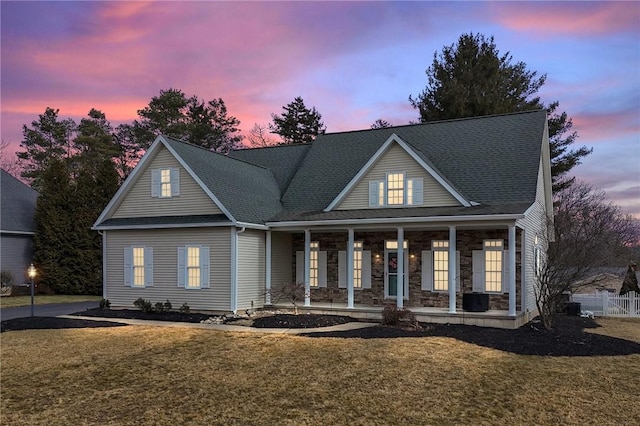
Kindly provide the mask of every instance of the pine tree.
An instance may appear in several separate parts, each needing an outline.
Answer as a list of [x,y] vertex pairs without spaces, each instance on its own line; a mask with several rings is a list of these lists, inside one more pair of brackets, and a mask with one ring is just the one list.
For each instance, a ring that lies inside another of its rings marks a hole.
[[281,115],[271,114],[273,123],[269,125],[270,131],[277,134],[282,137],[284,144],[301,143],[311,143],[317,136],[317,135],[324,132],[326,128],[321,120],[321,116],[315,108],[308,109],[305,105],[302,97],[296,97],[294,101],[283,107],[283,112]]
[[581,159],[593,151],[584,146],[574,150],[569,149],[578,136],[576,132],[565,135],[571,128],[572,122],[565,112],[559,114],[555,112],[559,104],[557,101],[545,107],[537,93],[545,83],[546,75],[538,76],[537,72],[528,70],[524,62],[513,63],[509,52],[501,56],[492,37],[487,39],[483,34],[461,34],[456,45],[445,46],[440,53],[434,53],[433,63],[426,71],[428,83],[426,88],[415,99],[410,95],[409,100],[413,107],[419,110],[421,122],[507,113],[546,108],[549,116],[549,132],[554,193],[573,183],[573,178],[568,178],[567,173],[579,163]]

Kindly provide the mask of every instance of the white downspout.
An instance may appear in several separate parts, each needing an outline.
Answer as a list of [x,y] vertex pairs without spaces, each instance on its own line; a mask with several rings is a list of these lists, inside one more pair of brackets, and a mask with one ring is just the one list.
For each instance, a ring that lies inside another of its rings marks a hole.
[[237,307],[238,284],[238,235],[246,231],[246,227],[242,227],[239,229],[235,228],[231,228],[231,249],[232,253],[231,266],[231,301],[230,305],[231,311],[235,314],[237,314],[238,306]]

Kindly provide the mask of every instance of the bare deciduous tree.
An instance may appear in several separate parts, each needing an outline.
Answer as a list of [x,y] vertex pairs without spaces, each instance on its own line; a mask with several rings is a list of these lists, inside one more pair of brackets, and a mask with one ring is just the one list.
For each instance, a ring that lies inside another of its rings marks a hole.
[[8,173],[18,179],[21,179],[21,174],[22,168],[16,155],[15,152],[9,152],[9,147],[10,143],[4,140],[0,141],[0,167]]
[[271,146],[277,144],[276,140],[268,136],[269,132],[268,126],[263,124],[255,123],[246,139],[250,142],[251,147],[257,148]]
[[298,307],[301,302],[303,302],[307,295],[304,282],[286,282],[276,286],[269,290],[265,291],[265,295],[268,293],[273,304],[277,304],[283,299],[289,302],[293,305],[295,314],[298,315]]
[[545,231],[539,237],[540,247],[546,247],[546,255],[535,255],[533,268],[536,275],[535,292],[536,302],[540,317],[545,328],[549,329],[553,327],[555,316],[563,307],[565,295],[591,283],[583,280],[592,273],[595,268],[628,262],[634,248],[640,242],[640,227],[637,219],[623,213],[619,207],[607,201],[604,193],[596,190],[586,183],[579,182],[556,193],[554,220],[547,222]]

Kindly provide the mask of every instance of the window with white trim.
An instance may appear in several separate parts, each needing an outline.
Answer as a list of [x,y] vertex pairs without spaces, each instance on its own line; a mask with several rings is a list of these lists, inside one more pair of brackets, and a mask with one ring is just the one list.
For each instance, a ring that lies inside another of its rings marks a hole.
[[433,261],[433,287],[434,291],[448,291],[449,273],[449,241],[432,241]]
[[485,240],[484,243],[485,270],[484,269],[485,279],[485,291],[490,292],[502,292],[503,276],[503,240]]
[[143,288],[153,285],[153,251],[152,247],[140,246],[132,246],[124,248],[124,276],[125,286]]
[[423,178],[408,178],[405,172],[394,172],[392,173],[387,173],[385,179],[369,181],[369,205],[373,207],[398,206],[418,206],[423,204]]
[[157,198],[168,198],[180,196],[179,183],[179,168],[163,168],[161,169],[156,169],[152,170],[152,197]]
[[137,287],[145,287],[145,276],[144,247],[132,247],[132,286]]
[[533,252],[534,273],[536,277],[540,275],[541,269],[541,251],[538,234],[536,235],[534,239]]
[[208,246],[187,245],[183,247],[178,247],[178,287],[189,289],[194,289],[209,288],[210,262],[209,255],[210,251]]
[[354,244],[354,250],[353,254],[354,258],[354,267],[353,276],[354,288],[358,289],[362,289],[363,267],[363,241],[355,241]]
[[186,255],[187,259],[186,270],[187,275],[186,286],[188,288],[199,288],[201,284],[201,274],[200,251],[200,247],[186,247]]
[[314,241],[310,243],[310,284],[308,284],[312,287],[318,287],[319,281],[319,266],[318,262],[319,254],[319,241]]

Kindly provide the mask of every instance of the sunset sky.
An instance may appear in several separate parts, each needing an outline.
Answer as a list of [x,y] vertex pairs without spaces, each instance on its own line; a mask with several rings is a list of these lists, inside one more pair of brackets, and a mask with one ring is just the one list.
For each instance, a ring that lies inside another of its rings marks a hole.
[[82,119],[92,107],[102,110],[113,125],[132,121],[161,89],[176,88],[205,100],[222,97],[230,114],[238,118],[245,135],[255,123],[268,124],[271,113],[282,113],[282,107],[298,96],[321,113],[328,132],[368,128],[379,117],[399,126],[419,119],[408,101],[409,95],[417,95],[427,86],[425,71],[432,62],[434,52],[455,43],[461,34],[470,32],[493,36],[500,53],[511,52],[514,62],[526,62],[528,69],[548,76],[540,95],[545,104],[560,101],[560,111],[567,111],[579,136],[576,146],[585,145],[595,150],[572,173],[606,192],[611,200],[640,219],[640,2],[198,2],[21,2],[1,1],[1,136],[14,152],[22,140],[22,124],[29,124],[49,106],[60,110],[60,118]]

